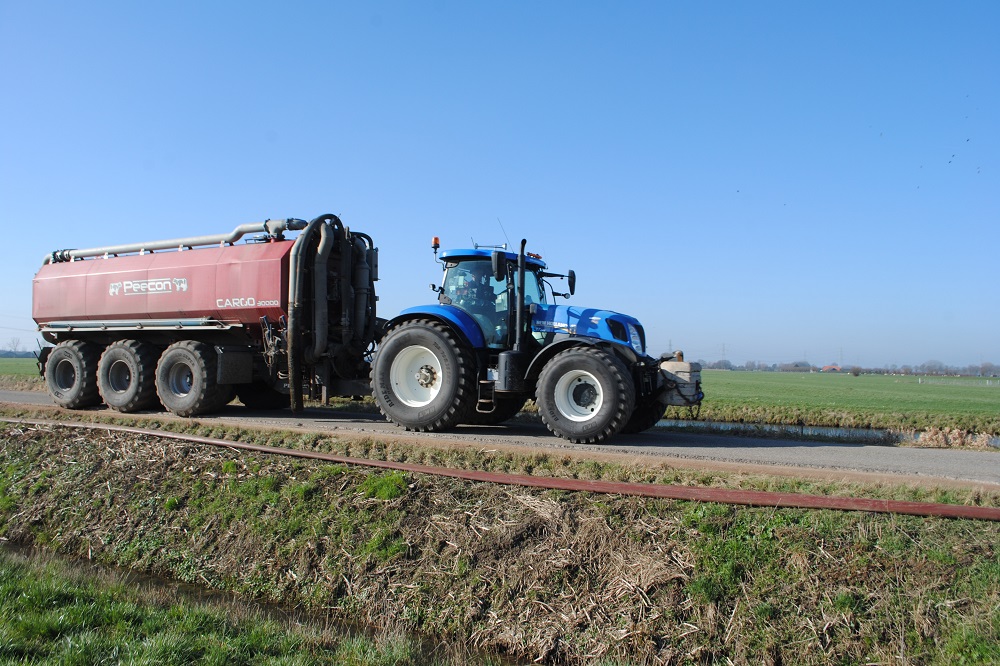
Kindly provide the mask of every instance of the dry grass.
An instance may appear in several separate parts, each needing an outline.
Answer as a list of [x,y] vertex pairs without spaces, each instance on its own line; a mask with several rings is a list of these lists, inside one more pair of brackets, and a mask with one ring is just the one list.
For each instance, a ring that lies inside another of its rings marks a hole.
[[918,438],[913,442],[913,446],[929,448],[962,448],[980,450],[994,450],[990,443],[994,439],[991,435],[971,433],[957,428],[939,428],[933,427],[921,433]]

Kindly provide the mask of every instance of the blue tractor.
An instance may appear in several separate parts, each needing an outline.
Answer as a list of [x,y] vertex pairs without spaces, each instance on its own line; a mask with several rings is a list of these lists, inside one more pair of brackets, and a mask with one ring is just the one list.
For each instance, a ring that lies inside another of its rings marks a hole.
[[[619,433],[636,433],[654,426],[669,405],[697,407],[702,399],[699,364],[685,362],[680,351],[655,359],[647,355],[644,328],[634,317],[606,310],[556,304],[555,297],[567,298],[575,292],[575,273],[551,274],[539,255],[525,252],[526,241],[522,240],[519,252],[485,248],[445,250],[439,255],[445,271],[441,287],[433,285],[439,303],[409,308],[389,322],[372,360],[371,384],[374,397],[386,418],[410,431],[444,431],[460,424],[496,425],[514,416],[529,398],[535,398],[542,421],[555,434],[576,443],[600,443]],[[569,293],[554,292],[550,279],[566,279]],[[440,245],[435,237],[432,247],[436,256]]]

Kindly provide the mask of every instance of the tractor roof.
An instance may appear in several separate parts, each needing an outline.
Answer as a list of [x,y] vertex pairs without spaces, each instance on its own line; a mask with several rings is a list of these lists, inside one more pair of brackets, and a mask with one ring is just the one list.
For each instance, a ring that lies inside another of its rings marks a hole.
[[[478,249],[456,249],[442,250],[439,256],[443,261],[456,262],[467,260],[485,259],[489,260],[494,249],[480,248]],[[547,269],[546,263],[542,261],[540,255],[534,255],[530,253],[526,253],[526,266],[534,268]],[[509,251],[503,251],[507,260],[516,262],[518,258],[518,253]]]

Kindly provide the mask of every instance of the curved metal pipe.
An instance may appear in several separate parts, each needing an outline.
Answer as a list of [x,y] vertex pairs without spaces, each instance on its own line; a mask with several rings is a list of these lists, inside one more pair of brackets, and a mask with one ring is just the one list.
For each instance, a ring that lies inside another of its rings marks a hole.
[[305,221],[294,218],[290,218],[245,224],[237,227],[227,234],[210,235],[100,247],[87,249],[76,249],[58,250],[46,256],[42,264],[65,262],[82,258],[160,250],[174,250],[199,246],[233,243],[247,234],[256,233],[266,233],[273,238],[280,238],[284,230],[299,230],[306,226]]

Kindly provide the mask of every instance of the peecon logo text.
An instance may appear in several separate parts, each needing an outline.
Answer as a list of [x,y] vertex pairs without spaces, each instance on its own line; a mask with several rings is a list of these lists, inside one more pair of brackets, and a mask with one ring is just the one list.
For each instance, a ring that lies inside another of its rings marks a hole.
[[161,294],[165,293],[184,292],[188,291],[188,282],[186,278],[165,278],[161,279],[138,280],[109,283],[109,296],[128,295]]

